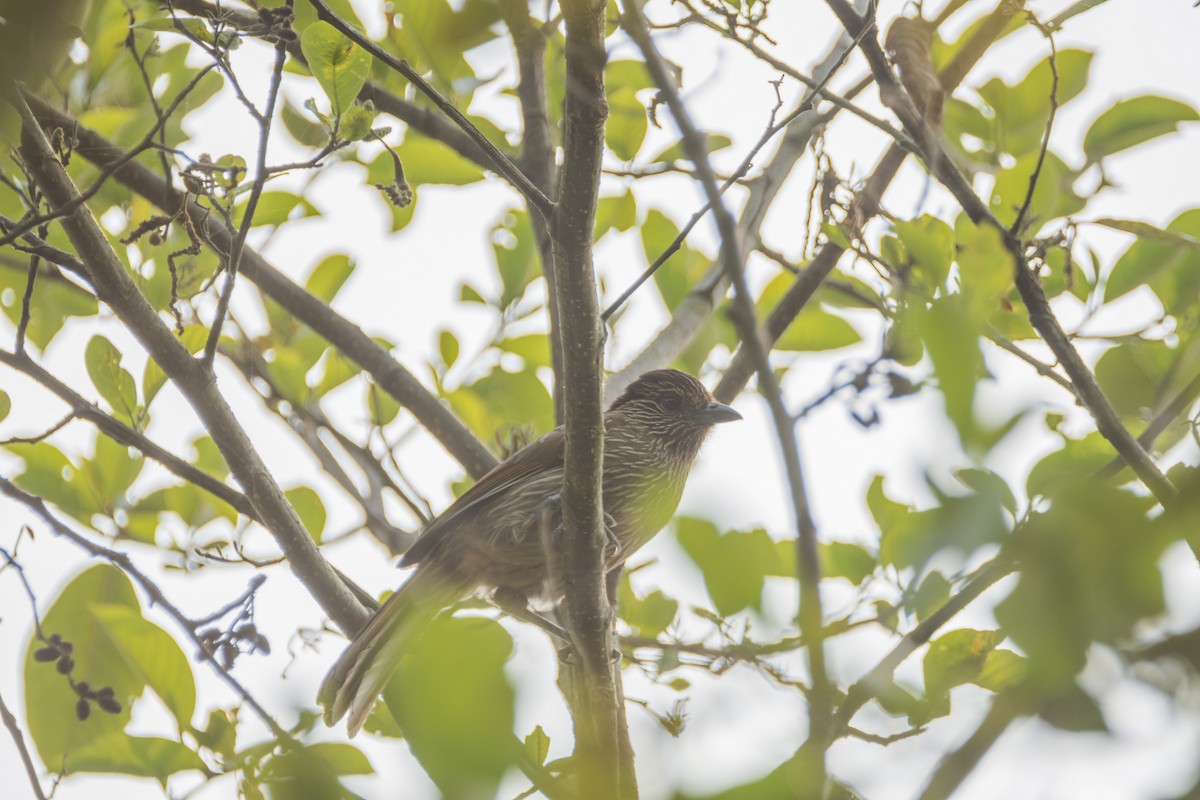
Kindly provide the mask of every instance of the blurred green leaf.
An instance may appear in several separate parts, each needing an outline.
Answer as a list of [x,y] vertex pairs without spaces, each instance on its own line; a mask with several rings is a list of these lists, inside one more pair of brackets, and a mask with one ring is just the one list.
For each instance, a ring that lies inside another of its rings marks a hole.
[[[319,215],[319,210],[307,199],[288,191],[265,191],[261,195],[255,210],[252,226],[280,225],[292,219],[299,219]],[[240,225],[243,220],[246,206],[244,202],[236,206],[234,212],[235,224]]]
[[[654,274],[654,281],[664,302],[669,310],[674,309],[694,286],[711,264],[711,260],[685,243],[681,243],[679,247],[661,266]],[[679,227],[662,212],[652,208],[641,226],[641,235],[647,264],[652,263],[663,254],[679,234]]]
[[308,532],[315,542],[320,543],[326,524],[326,512],[324,504],[317,492],[308,486],[299,486],[285,491],[285,495]]
[[942,717],[950,711],[949,690],[957,686],[977,681],[982,673],[989,655],[1002,638],[996,631],[985,631],[964,629],[949,632],[932,641],[923,661],[924,678],[926,695]]
[[[669,163],[689,160],[681,141],[669,146],[650,159],[650,163]],[[732,144],[732,140],[725,134],[706,134],[706,149],[710,154],[728,147]]]
[[611,230],[626,231],[633,227],[637,221],[636,201],[632,190],[627,188],[624,194],[598,198],[594,230],[594,238],[598,240]]
[[[1186,314],[1188,309],[1193,307],[1200,292],[1200,254],[1189,246],[1181,247],[1178,242],[1167,243],[1157,234],[1145,237],[1141,236],[1118,258],[1105,282],[1104,296],[1107,303],[1144,284],[1148,285],[1159,298],[1168,314]],[[1167,225],[1165,231],[1169,234],[1179,234],[1187,239],[1200,240],[1200,208],[1193,208],[1181,213]]]
[[533,762],[539,765],[544,764],[549,753],[550,739],[539,724],[524,740],[524,745],[526,750]]
[[[51,278],[47,275],[40,275],[35,284],[30,306],[30,316],[26,334],[29,341],[43,351],[69,318],[75,317],[94,316],[99,312],[96,299],[86,291],[65,280]],[[26,289],[27,268],[0,264],[0,306],[15,326],[20,322],[22,310],[22,299]]]
[[762,592],[766,576],[781,574],[784,569],[774,542],[764,529],[745,532],[733,531],[722,533],[709,521],[690,517],[678,517],[675,521],[676,536],[681,545],[703,573],[707,590],[717,612],[725,617],[748,608],[761,610]]
[[860,545],[837,541],[819,543],[819,555],[822,575],[829,577],[842,577],[847,579],[854,585],[859,585],[873,573],[878,564],[877,558]]
[[634,160],[645,138],[649,126],[646,109],[632,88],[621,88],[614,91],[610,89],[607,94],[609,113],[604,133],[607,146],[620,159],[627,162]]
[[1085,661],[1086,652],[1093,642],[1118,643],[1139,621],[1162,613],[1164,606],[1162,576],[1158,564],[1170,533],[1147,517],[1150,502],[1091,477],[1089,473],[1073,479],[1064,478],[1047,491],[1049,510],[1035,515],[1015,530],[1005,550],[1020,566],[1020,579],[1009,595],[996,608],[995,615],[1002,628],[1029,657],[1030,676],[1041,689],[1056,692],[1070,685]]
[[313,269],[305,282],[305,288],[311,293],[325,303],[331,303],[354,271],[355,263],[347,254],[335,254],[326,257]]
[[1180,122],[1200,120],[1200,114],[1191,106],[1175,100],[1157,96],[1145,95],[1117,102],[1102,113],[1093,123],[1084,136],[1083,147],[1089,164],[1115,153],[1177,130]]
[[460,348],[458,340],[453,333],[447,330],[442,330],[438,336],[438,342],[439,354],[446,369],[451,368],[458,358]]
[[11,410],[11,399],[7,392],[0,390],[0,421],[6,418],[9,414]]
[[137,674],[137,679],[154,691],[174,717],[181,731],[190,727],[196,704],[196,688],[189,660],[177,643],[161,628],[145,619],[136,607],[119,604],[95,605],[89,612],[102,628],[126,665]]
[[893,226],[896,234],[904,244],[914,268],[913,275],[921,286],[932,292],[944,284],[955,256],[954,233],[947,223],[928,214],[909,221],[897,221]]
[[627,573],[622,574],[620,583],[617,609],[621,618],[626,621],[638,636],[654,639],[674,622],[678,609],[678,602],[658,590],[653,591],[641,598],[634,592]]
[[479,617],[459,618],[446,614],[436,617],[410,648],[383,696],[405,734],[412,752],[445,795],[452,797],[492,797],[500,780],[516,755],[518,743],[512,732],[514,717],[514,693],[503,669],[512,648],[512,638],[497,621]]

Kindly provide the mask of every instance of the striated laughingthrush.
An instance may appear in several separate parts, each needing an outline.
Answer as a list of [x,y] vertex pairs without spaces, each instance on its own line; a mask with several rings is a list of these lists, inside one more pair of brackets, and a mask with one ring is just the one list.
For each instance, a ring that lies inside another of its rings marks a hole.
[[[557,506],[564,473],[564,429],[560,426],[523,448],[490,471],[429,524],[401,561],[401,566],[417,566],[411,577],[389,598],[353,640],[328,673],[317,696],[330,726],[349,711],[348,728],[351,736],[358,732],[410,643],[430,619],[450,605],[478,591],[490,589],[494,601],[504,609],[526,609],[529,599],[560,600],[551,585],[548,558],[562,548],[561,514]],[[677,509],[687,475],[712,425],[742,419],[736,410],[716,401],[695,377],[669,368],[646,373],[630,384],[605,414],[605,442],[602,475],[603,502],[609,539],[605,567],[610,574],[620,569],[626,559],[664,527]]]

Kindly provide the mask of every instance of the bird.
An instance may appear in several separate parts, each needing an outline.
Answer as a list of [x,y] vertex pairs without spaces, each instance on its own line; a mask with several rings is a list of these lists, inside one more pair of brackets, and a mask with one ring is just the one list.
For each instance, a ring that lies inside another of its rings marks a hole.
[[[547,558],[562,545],[561,516],[565,431],[561,425],[500,462],[429,524],[401,560],[400,567],[415,567],[413,573],[360,630],[326,675],[318,694],[327,726],[346,716],[350,737],[357,733],[415,637],[442,610],[474,594],[490,592],[493,603],[516,616],[561,634],[561,629],[529,611],[529,601],[558,601]],[[696,377],[673,368],[646,372],[631,383],[606,411],[601,493],[608,540],[604,568],[610,576],[618,574],[625,561],[669,522],[679,504],[688,473],[712,427],[743,418],[735,409],[717,401]]]

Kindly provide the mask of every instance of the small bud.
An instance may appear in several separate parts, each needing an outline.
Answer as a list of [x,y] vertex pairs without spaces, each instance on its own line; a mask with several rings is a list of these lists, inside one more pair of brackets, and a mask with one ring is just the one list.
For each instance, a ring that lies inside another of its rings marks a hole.
[[59,657],[58,649],[51,646],[40,648],[34,652],[34,658],[36,662],[47,663],[56,659]]
[[89,684],[85,682],[82,681],[75,683],[74,688],[75,692],[81,697],[87,697],[91,692]]
[[75,708],[77,718],[79,721],[83,721],[87,720],[90,714],[90,705],[87,700],[81,698],[77,702]]
[[56,664],[56,668],[59,673],[64,675],[70,673],[76,663],[69,656],[62,656]]
[[122,709],[122,704],[110,696],[106,697],[98,697],[97,702],[101,709],[110,714],[116,715],[120,713]]

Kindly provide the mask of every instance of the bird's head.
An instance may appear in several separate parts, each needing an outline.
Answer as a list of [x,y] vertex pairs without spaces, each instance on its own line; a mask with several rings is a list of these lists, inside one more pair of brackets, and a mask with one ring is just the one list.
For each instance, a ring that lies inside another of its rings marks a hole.
[[631,383],[612,405],[609,411],[622,411],[623,415],[640,419],[659,431],[668,432],[704,432],[713,425],[742,419],[741,415],[731,407],[717,401],[700,381],[687,373],[672,369],[663,369],[645,373]]

